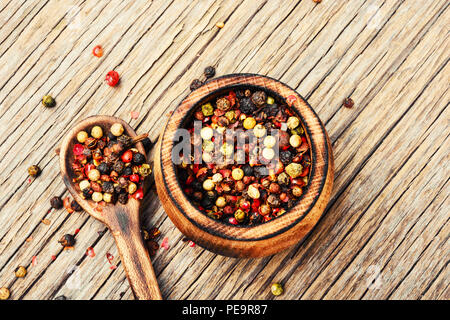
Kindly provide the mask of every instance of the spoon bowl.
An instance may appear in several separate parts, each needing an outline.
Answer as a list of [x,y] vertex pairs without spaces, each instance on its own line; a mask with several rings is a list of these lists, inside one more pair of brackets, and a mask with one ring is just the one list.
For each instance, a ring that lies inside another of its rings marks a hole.
[[[143,300],[161,300],[162,298],[148,252],[142,238],[140,228],[140,201],[130,197],[128,203],[124,205],[118,202],[115,204],[106,204],[106,206],[100,207],[92,200],[83,199],[80,194],[80,190],[77,184],[73,180],[75,175],[72,169],[71,164],[74,158],[73,147],[76,142],[76,136],[78,132],[83,131],[90,132],[93,126],[99,125],[106,133],[114,123],[120,123],[124,128],[124,133],[133,138],[137,136],[135,131],[123,120],[115,117],[114,116],[92,116],[82,121],[72,128],[62,141],[60,153],[60,168],[62,177],[65,184],[72,196],[81,207],[93,217],[107,226],[110,230],[116,242],[126,274],[133,292],[138,299]],[[146,155],[144,147],[141,142],[137,142],[135,145],[139,152]]]

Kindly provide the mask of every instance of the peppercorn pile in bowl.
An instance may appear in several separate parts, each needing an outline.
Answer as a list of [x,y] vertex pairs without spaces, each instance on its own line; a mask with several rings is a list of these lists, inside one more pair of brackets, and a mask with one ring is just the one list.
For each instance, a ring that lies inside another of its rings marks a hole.
[[130,197],[132,197],[138,200],[143,198],[143,180],[151,173],[151,169],[150,165],[146,163],[146,157],[135,148],[134,144],[139,141],[139,137],[134,139],[124,133],[123,125],[119,123],[114,123],[106,134],[101,126],[96,125],[91,128],[89,133],[85,131],[79,131],[76,136],[76,142],[73,146],[73,159],[71,164],[71,168],[75,176],[72,181],[77,185],[77,190],[83,199],[91,200],[99,204],[114,203],[118,202],[125,205]]
[[[285,100],[275,94],[251,87],[232,90],[228,94],[208,99],[194,110],[192,118],[185,119],[183,127],[191,133],[191,149],[201,148],[200,160],[194,155],[179,154],[184,159],[177,167],[178,180],[186,196],[198,209],[211,218],[231,225],[248,226],[257,225],[276,218],[295,206],[301,197],[308,182],[311,163],[310,149],[303,126],[297,113],[288,106]],[[244,144],[237,143],[240,134],[256,137],[252,140],[248,139]],[[201,122],[200,138],[195,134],[198,122]],[[230,138],[231,132],[239,132]]]

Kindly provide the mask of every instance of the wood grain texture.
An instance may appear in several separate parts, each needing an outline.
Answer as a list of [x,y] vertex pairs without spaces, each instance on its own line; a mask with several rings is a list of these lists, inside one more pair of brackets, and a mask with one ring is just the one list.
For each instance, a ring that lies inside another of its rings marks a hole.
[[[166,299],[271,299],[270,282],[283,282],[285,293],[275,299],[396,299],[449,299],[448,260],[448,182],[449,52],[448,25],[450,14],[448,1],[408,0],[324,0],[319,4],[309,1],[256,0],[144,1],[85,1],[31,0],[0,3],[0,261],[0,285],[11,288],[11,299],[53,299],[60,294],[72,299],[134,299],[112,236],[103,224],[84,213],[67,214],[64,210],[50,210],[49,199],[55,195],[67,196],[68,192],[59,174],[58,158],[54,151],[68,131],[79,121],[91,115],[113,115],[124,119],[139,133],[148,132],[152,141],[156,141],[169,113],[188,95],[190,81],[202,77],[203,68],[214,65],[218,76],[233,73],[257,73],[280,80],[299,92],[316,111],[328,131],[335,156],[335,182],[329,205],[317,226],[304,242],[273,256],[257,259],[234,259],[216,255],[197,246],[191,248],[167,216],[153,189],[142,205],[142,222],[145,227],[158,226],[170,249],[159,249],[152,260],[162,294]],[[75,250],[63,252],[57,241],[64,233],[72,233],[79,228]],[[104,76],[112,68],[121,74],[121,84],[113,89],[103,83]],[[43,170],[40,177],[28,183],[27,167],[37,163]],[[58,103],[54,109],[44,109],[40,103],[42,96],[51,93]],[[28,276],[16,280],[13,271],[20,264],[28,267]],[[92,48],[98,44],[104,47],[104,56],[99,59],[92,56]],[[354,109],[344,109],[341,102],[350,95],[355,102]],[[111,270],[105,253],[113,254],[117,269]],[[94,247],[96,257],[88,257],[85,253],[88,247]],[[139,111],[139,118],[132,119],[129,111]],[[222,30],[214,26],[219,20],[226,24]],[[42,219],[51,220],[50,225],[41,224]],[[37,264],[30,265],[35,255]]]

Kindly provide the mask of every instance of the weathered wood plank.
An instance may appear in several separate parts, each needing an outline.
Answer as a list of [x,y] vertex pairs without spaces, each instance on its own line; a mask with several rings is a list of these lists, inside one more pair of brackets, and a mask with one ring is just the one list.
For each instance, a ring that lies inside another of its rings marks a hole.
[[428,288],[426,288],[422,295],[421,299],[428,300],[435,300],[437,299],[446,300],[450,299],[449,281],[448,281],[450,273],[448,261],[446,265],[440,272],[437,277],[436,277]]

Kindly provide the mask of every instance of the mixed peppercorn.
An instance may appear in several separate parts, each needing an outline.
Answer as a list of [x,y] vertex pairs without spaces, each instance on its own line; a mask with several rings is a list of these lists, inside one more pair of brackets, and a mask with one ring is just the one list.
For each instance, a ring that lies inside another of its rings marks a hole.
[[[294,206],[303,192],[303,187],[307,186],[311,162],[309,145],[299,118],[284,100],[276,101],[264,91],[252,91],[247,88],[230,92],[226,95],[204,104],[194,113],[194,120],[202,122],[201,139],[196,141],[195,134],[191,141],[191,148],[201,142],[202,148],[201,162],[184,161],[176,169],[181,184],[186,194],[198,208],[212,218],[235,225],[255,225],[268,221],[281,215]],[[247,141],[243,147],[215,141],[214,131],[223,133],[228,129],[240,129],[244,132],[250,132],[262,142],[258,145]],[[245,161],[215,161],[218,157],[238,152],[238,147],[245,152]],[[250,155],[259,153],[266,162],[255,162]],[[193,121],[186,126],[191,133],[195,131]],[[270,134],[277,131],[276,136]],[[216,147],[219,142],[220,148]]]
[[[103,129],[99,126],[95,126],[91,128],[90,135],[85,131],[79,131],[76,138],[77,142],[73,147],[73,156],[72,169],[75,176],[72,181],[77,183],[82,197],[98,203],[114,203],[117,201],[123,204],[127,204],[129,197],[142,200],[143,196],[142,182],[151,173],[151,169],[150,165],[146,163],[145,155],[132,146],[137,142],[146,137],[146,135],[139,136],[133,139],[124,133],[124,127],[119,123],[115,123],[111,127],[109,132],[104,136]],[[75,204],[73,210],[79,209]]]

